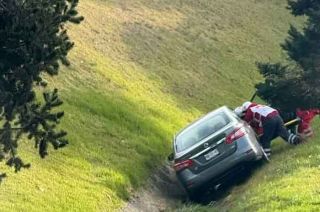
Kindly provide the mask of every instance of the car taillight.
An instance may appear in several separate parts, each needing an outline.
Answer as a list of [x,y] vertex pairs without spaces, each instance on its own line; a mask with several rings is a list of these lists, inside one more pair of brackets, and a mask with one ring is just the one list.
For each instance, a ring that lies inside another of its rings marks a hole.
[[190,159],[186,160],[183,161],[179,162],[178,162],[174,164],[174,170],[177,172],[192,166],[193,165],[193,161]]
[[246,133],[245,129],[242,127],[238,127],[240,128],[237,128],[230,133],[226,138],[226,139],[225,143],[227,144],[231,144],[238,139],[244,136]]

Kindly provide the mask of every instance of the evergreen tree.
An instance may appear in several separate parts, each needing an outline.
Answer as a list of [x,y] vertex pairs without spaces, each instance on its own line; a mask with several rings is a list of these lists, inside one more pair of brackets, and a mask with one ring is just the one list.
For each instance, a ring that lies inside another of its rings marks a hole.
[[[0,123],[2,127],[0,130],[0,159],[5,160],[7,165],[14,167],[16,172],[30,164],[24,164],[17,154],[18,142],[23,135],[35,143],[35,147],[38,148],[39,153],[42,158],[47,155],[48,144],[52,144],[55,150],[64,146],[68,143],[65,138],[66,132],[57,128],[58,123],[65,113],[57,112],[56,108],[63,103],[58,96],[58,89],[50,90],[45,88],[47,84],[43,77],[48,76],[54,76],[58,74],[60,64],[66,65],[70,64],[67,58],[67,54],[73,46],[73,44],[67,34],[65,26],[68,22],[79,24],[84,18],[78,15],[76,8],[79,0],[0,0]],[[37,101],[35,90],[37,86],[43,89],[43,101]]]
[[288,60],[286,64],[269,64],[261,63],[257,65],[260,71],[265,78],[264,82],[257,85],[258,95],[272,105],[284,111],[295,111],[296,108],[302,108],[307,109],[320,107],[320,23],[320,0],[289,0],[288,3],[292,14],[296,16],[305,16],[308,18],[305,26],[301,32],[292,25],[289,31],[289,36],[281,46],[288,54]]

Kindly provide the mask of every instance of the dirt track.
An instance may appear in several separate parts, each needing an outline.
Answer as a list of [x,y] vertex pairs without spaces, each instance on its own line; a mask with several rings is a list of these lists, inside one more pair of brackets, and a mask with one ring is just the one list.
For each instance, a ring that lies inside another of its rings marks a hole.
[[[175,174],[168,161],[164,166],[157,170],[150,178],[147,183],[145,187],[140,189],[141,190],[136,191],[127,205],[122,211],[125,212],[151,212],[168,211],[172,211],[182,204],[187,202],[188,198],[184,190],[177,181]],[[223,185],[217,190],[212,189],[208,189],[197,202],[198,203],[204,205],[211,206],[215,207],[215,205],[220,203],[224,200],[227,200],[231,195],[231,190],[236,186],[240,185],[250,179],[252,172],[258,168],[263,164],[263,160],[262,162],[253,164],[240,173],[236,173],[235,178],[231,178]]]
[[154,173],[148,181],[145,187],[135,193],[132,198],[127,205],[122,211],[125,212],[154,212],[165,211],[174,209],[177,205],[186,199],[186,195],[183,189],[176,180],[175,175],[173,171],[170,167],[170,163],[168,163]]

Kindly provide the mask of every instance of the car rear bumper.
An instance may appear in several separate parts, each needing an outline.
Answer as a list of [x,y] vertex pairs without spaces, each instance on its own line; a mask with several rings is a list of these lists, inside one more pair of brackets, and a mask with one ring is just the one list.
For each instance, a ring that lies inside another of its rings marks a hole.
[[258,160],[262,158],[262,152],[260,146],[257,142],[252,142],[248,141],[253,138],[243,137],[237,141],[237,150],[231,155],[219,162],[197,174],[193,173],[190,169],[186,169],[176,174],[179,180],[186,189],[187,191],[191,192],[198,189],[203,186],[206,186],[207,183],[223,178],[223,176],[232,171],[236,166],[245,162]]

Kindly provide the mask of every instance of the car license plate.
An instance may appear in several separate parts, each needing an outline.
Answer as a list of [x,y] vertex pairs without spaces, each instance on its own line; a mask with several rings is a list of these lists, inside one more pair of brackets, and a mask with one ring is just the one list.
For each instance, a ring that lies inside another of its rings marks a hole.
[[219,154],[219,151],[216,149],[214,149],[214,150],[204,155],[204,156],[206,160],[210,160],[211,159]]

